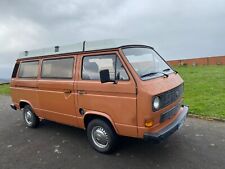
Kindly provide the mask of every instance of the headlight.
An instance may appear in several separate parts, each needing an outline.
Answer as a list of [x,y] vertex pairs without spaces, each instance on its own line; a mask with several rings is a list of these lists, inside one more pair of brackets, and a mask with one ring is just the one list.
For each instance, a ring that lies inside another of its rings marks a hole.
[[158,110],[160,106],[160,99],[157,95],[155,98],[154,96],[153,104],[153,108],[156,110]]

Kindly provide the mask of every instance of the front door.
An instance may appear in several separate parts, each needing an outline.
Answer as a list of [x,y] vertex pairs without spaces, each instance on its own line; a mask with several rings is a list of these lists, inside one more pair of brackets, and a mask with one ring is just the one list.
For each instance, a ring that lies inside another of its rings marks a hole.
[[75,56],[68,56],[66,57],[44,59],[42,62],[42,68],[40,77],[38,81],[38,95],[39,99],[40,111],[42,111],[43,117],[44,118],[54,121],[74,126],[78,125],[76,121],[75,103],[76,99],[75,95],[76,87],[74,79],[75,79]]
[[[80,55],[79,60],[79,66],[80,72],[77,83],[78,97],[78,108],[84,109],[87,114],[87,112],[98,113],[110,117],[120,135],[135,136],[137,135],[136,103],[136,88],[135,83],[131,75],[124,65],[124,63],[120,56],[118,52],[110,53],[106,52],[104,53],[99,53],[83,55]],[[99,72],[104,69],[108,69],[110,73],[110,79],[116,80],[116,83],[111,82],[105,83],[100,83],[100,76]],[[82,119],[82,115],[78,115],[78,120]]]

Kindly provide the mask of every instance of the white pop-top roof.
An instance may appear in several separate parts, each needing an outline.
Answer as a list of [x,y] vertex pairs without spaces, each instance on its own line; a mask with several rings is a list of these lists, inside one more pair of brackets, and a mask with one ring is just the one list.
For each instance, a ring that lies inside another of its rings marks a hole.
[[76,52],[89,51],[95,50],[108,49],[117,48],[122,46],[133,45],[144,45],[148,46],[146,42],[137,41],[122,39],[108,39],[106,40],[88,41],[80,42],[72,45],[58,46],[47,48],[39,49],[35,50],[31,50],[22,52],[19,54],[19,58],[35,57],[40,56],[44,56],[58,54],[72,53]]

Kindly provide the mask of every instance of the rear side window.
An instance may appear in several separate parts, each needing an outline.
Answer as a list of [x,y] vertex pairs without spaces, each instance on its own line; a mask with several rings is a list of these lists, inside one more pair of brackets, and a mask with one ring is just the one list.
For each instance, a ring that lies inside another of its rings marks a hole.
[[54,59],[44,60],[42,66],[42,72],[41,77],[44,78],[49,78],[66,79],[72,79],[73,75],[73,72],[74,58],[65,58],[61,59],[61,58],[59,59]]
[[22,78],[37,78],[38,74],[38,68],[39,62],[37,61],[33,61],[31,62],[23,62],[20,64],[19,73],[19,77]]
[[19,63],[16,63],[13,70],[12,75],[11,77],[13,78],[17,78],[16,77],[18,71],[19,65]]
[[101,70],[108,69],[110,74],[110,79],[113,80],[129,80],[129,78],[125,70],[118,57],[114,54],[109,54],[107,55],[89,56],[85,56],[83,59],[82,78],[84,80],[100,80],[100,73],[99,73]]

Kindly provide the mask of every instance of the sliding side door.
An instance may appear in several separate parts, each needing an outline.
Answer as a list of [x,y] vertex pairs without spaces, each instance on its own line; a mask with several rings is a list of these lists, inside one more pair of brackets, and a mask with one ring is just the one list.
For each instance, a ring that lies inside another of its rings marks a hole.
[[59,58],[43,59],[41,73],[40,78],[38,81],[38,94],[40,107],[40,111],[42,111],[44,118],[61,123],[67,124],[69,125],[76,126],[76,114],[75,110],[76,106],[76,99],[75,95],[76,87],[74,84],[75,74],[75,68],[76,56],[69,56]]

